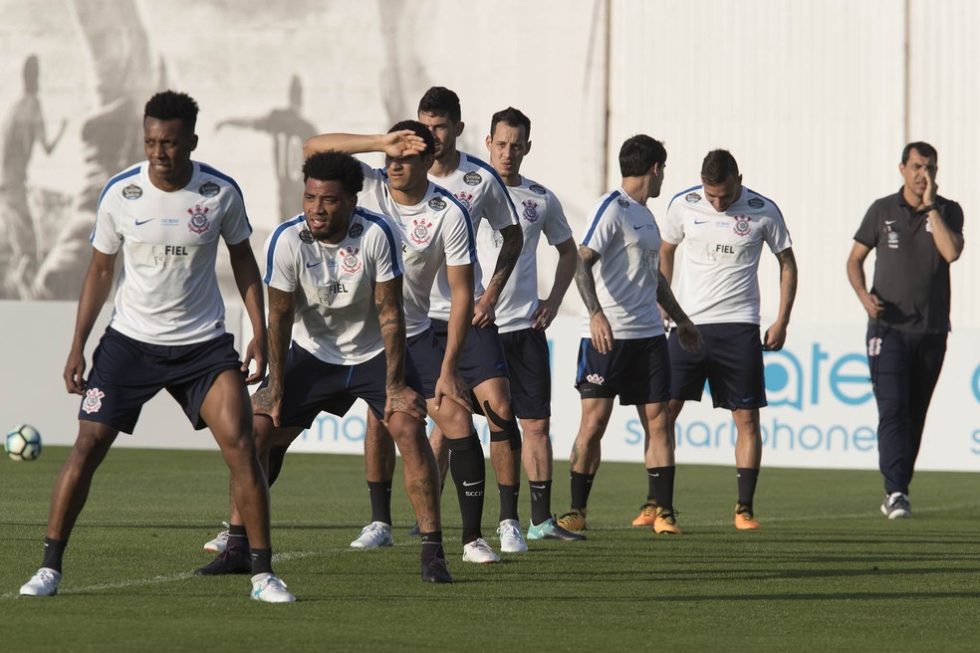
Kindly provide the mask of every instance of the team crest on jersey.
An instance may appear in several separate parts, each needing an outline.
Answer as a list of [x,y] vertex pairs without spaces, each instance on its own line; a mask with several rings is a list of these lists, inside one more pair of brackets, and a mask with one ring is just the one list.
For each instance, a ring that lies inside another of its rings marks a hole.
[[464,175],[463,179],[464,183],[471,186],[475,186],[480,184],[482,180],[482,176],[478,173],[474,171],[470,171]]
[[82,404],[82,410],[87,414],[97,413],[102,407],[102,400],[105,396],[104,392],[97,388],[89,388],[86,391]]
[[209,229],[210,224],[207,218],[207,214],[210,208],[197,205],[191,209],[186,210],[191,217],[188,226],[193,233],[200,234],[205,232]]
[[528,188],[532,192],[537,194],[544,195],[548,192],[544,187],[536,183],[531,183]]
[[598,374],[593,373],[586,376],[586,381],[595,385],[603,385],[604,381],[604,377]]
[[685,201],[689,203],[697,203],[701,201],[701,195],[695,192],[690,192],[685,197]]
[[626,208],[629,206],[629,202],[625,199],[623,198],[619,198],[618,197],[617,202],[621,207]]
[[462,191],[454,195],[460,203],[462,203],[467,210],[471,209],[473,197],[473,194]]
[[538,204],[533,200],[526,200],[521,203],[524,205],[523,216],[528,222],[533,223],[537,221],[539,217],[538,208]]
[[143,195],[143,191],[141,187],[135,184],[130,184],[122,189],[121,193],[124,198],[128,200],[134,200],[139,198]]
[[339,257],[343,272],[350,274],[358,272],[361,268],[361,260],[358,258],[359,248],[353,247],[347,247],[341,249]]
[[358,238],[362,235],[364,230],[363,225],[359,223],[355,223],[350,226],[348,233],[348,237],[353,238]]
[[750,217],[742,215],[736,215],[734,219],[733,229],[734,233],[740,236],[745,236],[749,234],[751,229],[750,226]]
[[299,239],[304,243],[309,244],[313,244],[314,238],[311,232],[308,228],[303,228],[299,234]]
[[433,223],[423,217],[412,220],[412,229],[409,235],[412,242],[423,246],[428,245],[431,240],[432,236],[430,229]]
[[200,186],[198,190],[199,194],[207,198],[214,197],[218,195],[220,191],[220,187],[216,183],[208,181]]
[[434,197],[428,201],[428,205],[432,210],[440,211],[446,208],[446,201],[439,197]]
[[753,197],[748,200],[747,203],[749,207],[757,209],[764,207],[764,202],[761,198]]

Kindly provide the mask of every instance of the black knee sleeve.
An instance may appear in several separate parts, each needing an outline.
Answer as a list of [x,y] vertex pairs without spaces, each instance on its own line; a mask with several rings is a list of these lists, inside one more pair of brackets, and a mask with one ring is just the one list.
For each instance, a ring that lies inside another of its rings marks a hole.
[[510,441],[510,448],[513,450],[521,450],[521,434],[517,420],[513,417],[508,420],[501,417],[494,412],[490,406],[489,402],[484,402],[484,413],[491,422],[501,429],[500,431],[490,431],[490,438],[491,442],[495,442]]

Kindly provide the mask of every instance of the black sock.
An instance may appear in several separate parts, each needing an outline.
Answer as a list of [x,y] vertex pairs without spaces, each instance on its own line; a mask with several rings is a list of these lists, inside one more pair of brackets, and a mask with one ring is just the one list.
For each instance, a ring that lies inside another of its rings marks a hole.
[[446,444],[449,450],[449,461],[450,471],[457,490],[462,523],[462,543],[466,544],[482,536],[481,526],[484,503],[484,496],[486,477],[485,461],[481,443],[474,434],[465,438],[455,439],[446,438]]
[[420,533],[421,543],[421,562],[424,564],[434,559],[445,559],[445,555],[442,544],[442,531],[436,531],[429,533]]
[[653,499],[659,507],[669,510],[673,510],[673,498],[675,471],[675,466],[664,466],[666,467],[647,468],[650,490],[653,495]]
[[392,482],[390,480],[374,482],[367,481],[369,492],[372,515],[372,521],[379,521],[389,525],[392,525],[391,508],[391,496]]
[[520,485],[504,485],[498,483],[498,489],[500,500],[500,521],[509,520],[518,520],[518,501]]
[[283,446],[272,447],[269,456],[268,485],[271,487],[278,477],[282,469],[287,448]]
[[273,573],[271,562],[271,549],[251,549],[252,576],[263,573]]
[[551,490],[552,480],[540,481],[529,481],[529,486],[531,497],[531,520],[532,524],[539,525],[550,519],[552,515],[551,510]]
[[755,468],[737,468],[738,503],[751,508],[753,501],[759,474],[759,469]]
[[229,524],[229,534],[226,547],[226,552],[231,553],[245,553],[250,549],[245,527],[243,525]]
[[67,540],[56,540],[45,537],[43,541],[44,543],[44,549],[43,558],[41,566],[52,569],[60,573],[62,569],[62,561],[65,549],[67,546]]
[[584,510],[587,506],[588,497],[590,493],[595,474],[582,474],[572,471],[571,473],[571,508],[578,510]]

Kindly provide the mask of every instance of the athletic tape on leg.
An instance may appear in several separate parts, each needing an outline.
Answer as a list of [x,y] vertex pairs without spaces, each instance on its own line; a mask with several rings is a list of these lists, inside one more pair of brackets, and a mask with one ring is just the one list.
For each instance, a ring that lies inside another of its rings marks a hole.
[[517,420],[513,418],[506,420],[494,412],[489,403],[486,400],[483,405],[484,413],[491,422],[502,430],[495,432],[490,430],[490,438],[491,442],[495,442],[510,441],[510,447],[513,451],[521,449],[521,435]]

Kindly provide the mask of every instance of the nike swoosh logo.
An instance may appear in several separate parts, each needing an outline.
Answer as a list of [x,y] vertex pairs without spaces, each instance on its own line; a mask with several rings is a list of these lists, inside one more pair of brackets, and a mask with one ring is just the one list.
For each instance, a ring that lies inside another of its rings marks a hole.
[[895,224],[896,220],[892,220],[890,221],[886,220],[885,223],[887,225]]
[[140,226],[147,223],[152,221],[154,219],[152,218],[140,221],[142,220],[135,220],[135,224],[136,226]]
[[657,473],[653,473],[648,475],[651,477],[654,478],[659,478],[661,474]]
[[694,220],[694,224],[697,225],[704,224],[710,221],[707,220]]
[[465,487],[471,487],[477,485],[483,484],[485,482],[483,481],[475,481],[471,482],[463,481],[462,485]]
[[539,486],[531,485],[530,487],[533,489],[542,490],[547,488],[547,486],[541,485],[543,486]]
[[639,230],[643,228],[646,225],[633,225],[633,227],[635,230]]
[[319,266],[322,262],[323,261],[320,261],[312,263],[310,262],[306,262],[306,267],[309,268],[313,268]]

